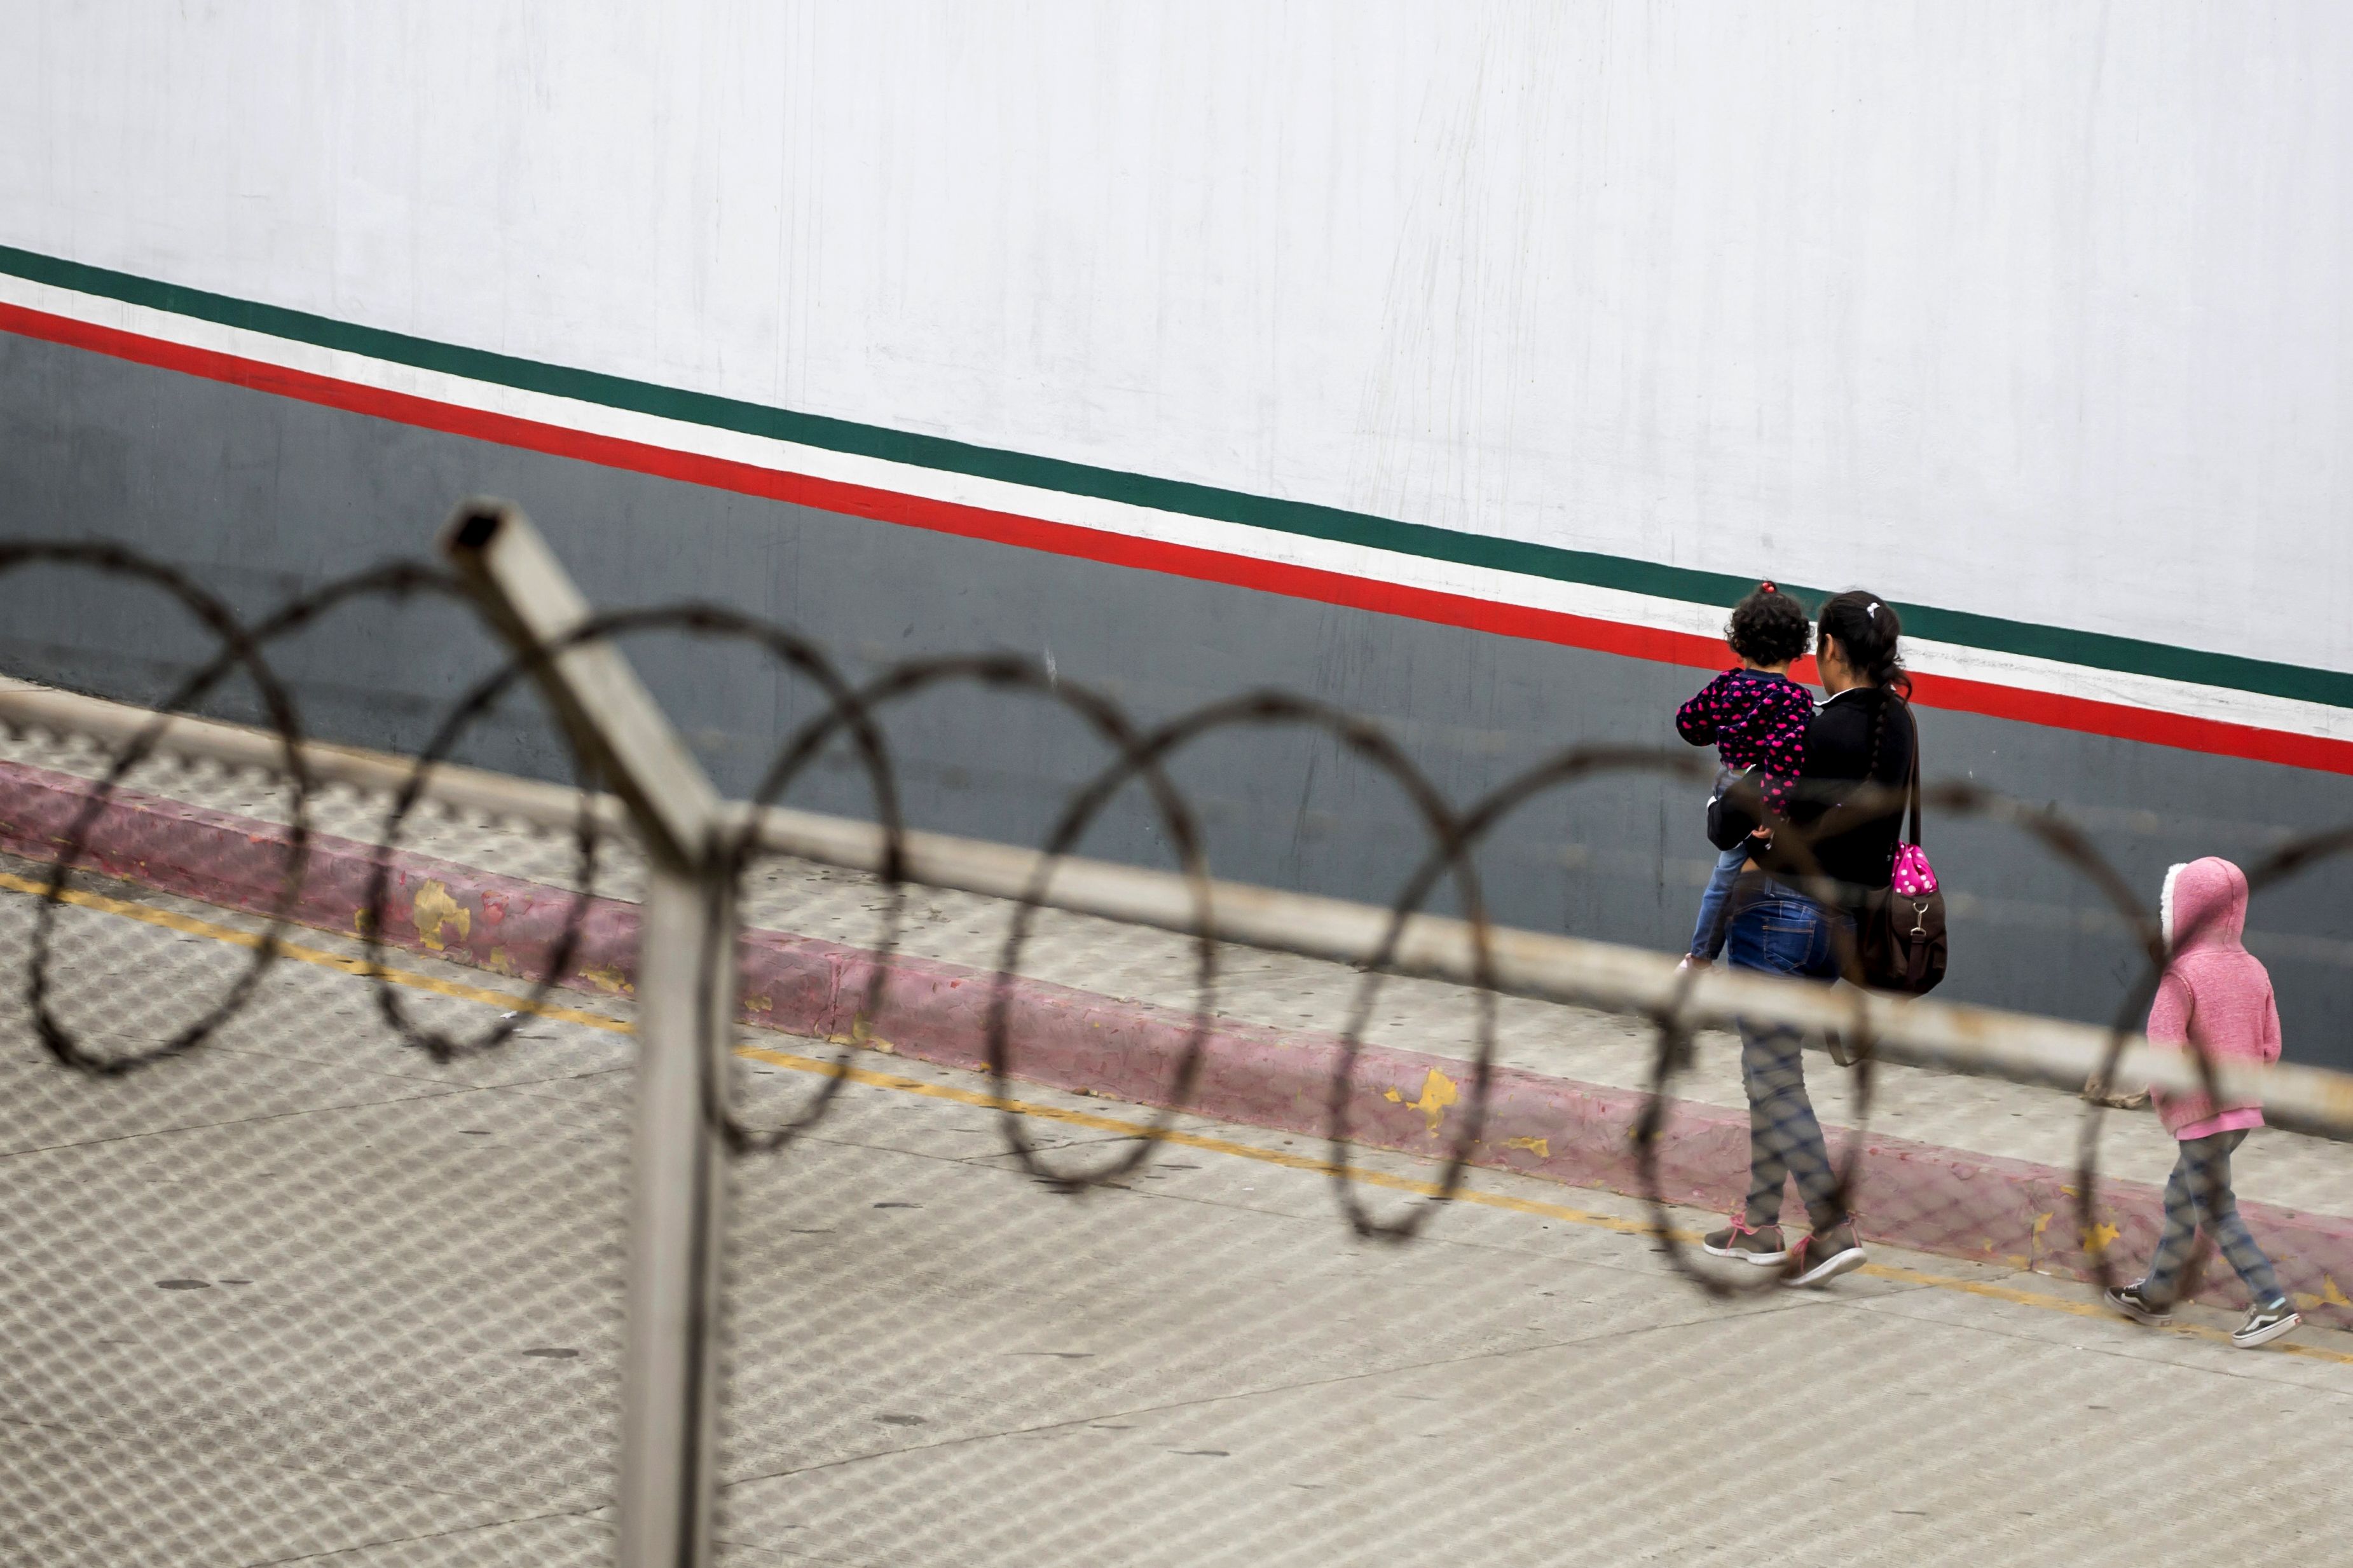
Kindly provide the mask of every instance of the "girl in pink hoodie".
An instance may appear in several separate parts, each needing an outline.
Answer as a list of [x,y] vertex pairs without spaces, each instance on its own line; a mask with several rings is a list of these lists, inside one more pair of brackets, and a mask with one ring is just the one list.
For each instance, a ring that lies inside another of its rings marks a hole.
[[[2232,1058],[2274,1062],[2282,1050],[2280,1025],[2268,971],[2241,942],[2249,889],[2241,868],[2220,858],[2206,858],[2168,870],[2160,904],[2163,936],[2171,956],[2150,1010],[2146,1034],[2154,1046],[2195,1047],[2217,1063]],[[2179,1276],[2189,1255],[2196,1227],[2201,1224],[2245,1283],[2253,1303],[2247,1320],[2231,1337],[2242,1348],[2258,1347],[2289,1331],[2300,1322],[2278,1283],[2272,1263],[2254,1240],[2236,1208],[2229,1157],[2252,1129],[2264,1125],[2259,1104],[2232,1102],[2218,1108],[2202,1093],[2175,1095],[2151,1090],[2164,1127],[2179,1141],[2179,1156],[2164,1194],[2165,1226],[2147,1277],[2137,1283],[2105,1292],[2109,1306],[2137,1321],[2156,1326],[2168,1322]]]

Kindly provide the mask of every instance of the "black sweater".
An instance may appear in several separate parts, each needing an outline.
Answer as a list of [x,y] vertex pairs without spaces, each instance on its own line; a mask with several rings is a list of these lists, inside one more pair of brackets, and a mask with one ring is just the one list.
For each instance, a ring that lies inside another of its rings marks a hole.
[[[1807,730],[1801,774],[1783,825],[1757,863],[1764,869],[1801,887],[1809,878],[1826,877],[1848,887],[1839,902],[1852,907],[1862,891],[1889,885],[1903,814],[1902,793],[1910,776],[1917,734],[1908,706],[1883,689],[1858,686],[1829,699],[1813,716]],[[1884,790],[1884,799],[1871,805],[1845,805],[1865,777]]]

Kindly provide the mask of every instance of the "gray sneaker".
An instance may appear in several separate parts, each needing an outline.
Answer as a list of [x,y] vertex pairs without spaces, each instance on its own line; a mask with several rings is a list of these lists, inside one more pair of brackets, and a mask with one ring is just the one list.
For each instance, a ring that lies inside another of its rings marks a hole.
[[1732,1258],[1761,1266],[1778,1265],[1786,1261],[1789,1255],[1785,1247],[1780,1227],[1776,1225],[1751,1228],[1737,1215],[1730,1220],[1726,1227],[1707,1235],[1703,1241],[1704,1250],[1711,1256]]
[[1819,1286],[1862,1266],[1866,1257],[1856,1234],[1851,1218],[1799,1239],[1791,1251],[1788,1283],[1807,1287]]
[[2145,1280],[2119,1288],[2111,1288],[2105,1292],[2104,1300],[2111,1309],[2144,1326],[2161,1327],[2168,1325],[2172,1320],[2169,1307],[2157,1303],[2145,1293]]
[[2232,1333],[2232,1343],[2239,1348],[2252,1349],[2259,1347],[2287,1333],[2300,1324],[2301,1317],[2284,1299],[2274,1303],[2253,1307],[2244,1322]]

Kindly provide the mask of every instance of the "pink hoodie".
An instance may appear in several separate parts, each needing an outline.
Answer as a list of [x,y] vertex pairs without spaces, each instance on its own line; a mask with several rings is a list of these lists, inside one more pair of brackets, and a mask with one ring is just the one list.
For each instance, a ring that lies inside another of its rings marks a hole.
[[[2169,869],[2160,903],[2164,934],[2175,952],[2151,1005],[2146,1034],[2153,1045],[2183,1047],[2193,1042],[2217,1061],[2235,1058],[2275,1062],[2281,1053],[2281,1028],[2268,971],[2241,942],[2249,895],[2243,872],[2228,860],[2211,857]],[[2151,1092],[2164,1127],[2180,1141],[2263,1125],[2260,1105],[2228,1103],[2218,1112],[2203,1092],[2179,1096]]]

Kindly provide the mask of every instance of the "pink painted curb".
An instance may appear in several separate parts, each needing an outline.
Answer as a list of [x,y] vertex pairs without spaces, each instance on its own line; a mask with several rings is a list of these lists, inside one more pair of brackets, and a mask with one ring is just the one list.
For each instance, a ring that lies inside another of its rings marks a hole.
[[[1860,1149],[1855,1207],[1866,1236],[1898,1247],[2083,1279],[2092,1274],[2076,1226],[2072,1171],[1870,1133]],[[90,831],[82,866],[99,874],[248,913],[268,914],[280,897],[289,837],[283,827],[165,799],[118,790]],[[1019,979],[1008,997],[1018,1077],[1044,1086],[1162,1106],[1193,1024],[1184,1011]],[[553,958],[575,900],[566,890],[401,851],[394,856],[385,944],[510,976],[536,976]],[[1631,1132],[1646,1099],[1640,1092],[1497,1068],[1475,1163],[1638,1196],[1642,1190]],[[1342,1046],[1336,1037],[1214,1019],[1188,1111],[1321,1138]],[[742,941],[743,1021],[792,1036],[836,1040],[850,1034],[876,965],[867,952],[819,939],[753,930]],[[1424,1155],[1444,1154],[1467,1107],[1469,1065],[1457,1059],[1366,1046],[1347,1089],[1352,1135],[1366,1145]],[[869,1034],[897,1054],[955,1068],[983,1068],[993,974],[903,955],[892,963],[886,1001]],[[2353,1327],[2341,1281],[2353,1281],[2353,1219],[2245,1202],[2242,1209],[2315,1321]],[[1747,1117],[1736,1110],[1678,1102],[1660,1148],[1659,1182],[1671,1203],[1723,1211],[1746,1183]],[[94,786],[74,775],[0,761],[0,852],[50,863]],[[317,834],[290,918],[306,926],[353,935],[364,913],[375,856],[372,846]],[[584,919],[565,986],[612,994],[632,989],[639,911],[632,904],[597,897]],[[2126,1267],[2147,1257],[2161,1222],[2160,1194],[2144,1183],[2104,1183],[2105,1240]],[[2227,1269],[2209,1269],[2202,1299],[2230,1306],[2243,1299]],[[1831,1130],[1833,1158],[1846,1157],[1851,1133]]]

